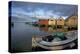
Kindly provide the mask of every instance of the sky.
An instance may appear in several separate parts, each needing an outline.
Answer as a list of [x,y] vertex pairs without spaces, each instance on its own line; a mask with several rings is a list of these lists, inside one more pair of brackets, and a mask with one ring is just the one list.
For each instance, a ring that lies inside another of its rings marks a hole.
[[[42,3],[34,3],[26,2],[12,1],[11,4],[11,11],[8,12],[11,12],[11,16],[19,17],[20,18],[24,18],[28,19],[28,17],[30,17],[38,19],[45,19],[54,18],[58,18],[63,17],[65,19],[72,15],[73,14],[77,14],[78,10],[78,6],[76,5],[70,5],[60,4],[56,4]],[[33,20],[33,19],[32,18],[32,20]]]

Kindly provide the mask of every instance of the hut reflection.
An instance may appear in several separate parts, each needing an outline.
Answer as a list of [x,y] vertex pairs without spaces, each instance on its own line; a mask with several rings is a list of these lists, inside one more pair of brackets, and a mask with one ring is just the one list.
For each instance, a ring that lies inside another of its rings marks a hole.
[[50,32],[48,33],[57,32],[55,31],[60,32],[64,32],[66,30],[62,29],[64,28],[58,29],[59,28],[55,29],[52,27],[39,27],[40,32],[41,31]]

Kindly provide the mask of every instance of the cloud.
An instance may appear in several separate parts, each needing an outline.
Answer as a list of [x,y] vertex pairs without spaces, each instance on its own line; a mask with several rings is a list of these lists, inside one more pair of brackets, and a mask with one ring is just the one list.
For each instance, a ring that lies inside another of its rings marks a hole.
[[75,13],[76,14],[78,12],[77,7],[76,5],[69,5],[55,4],[49,4],[35,3],[28,3],[24,2],[26,3],[22,2],[13,2],[12,6],[12,10],[11,13],[12,11],[12,16],[14,16],[22,18],[26,18],[27,16],[30,17],[34,17],[38,19],[42,18],[46,19],[51,18],[59,18],[61,16],[65,19],[66,18],[72,14]]

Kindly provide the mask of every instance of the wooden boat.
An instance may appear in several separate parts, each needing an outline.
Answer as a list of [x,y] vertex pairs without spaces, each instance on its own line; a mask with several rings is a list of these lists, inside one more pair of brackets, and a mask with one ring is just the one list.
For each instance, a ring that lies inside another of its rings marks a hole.
[[[74,41],[77,40],[78,37],[76,36],[78,36],[77,31],[69,31],[71,32],[62,33],[64,32],[54,33],[53,34],[46,36],[42,36],[38,37],[40,36],[36,37],[37,36],[33,37],[34,42],[33,40],[33,42],[38,46],[42,48],[47,49],[54,50],[63,49],[67,47],[71,47],[75,46],[75,45]],[[55,34],[56,34],[56,35],[55,36]]]

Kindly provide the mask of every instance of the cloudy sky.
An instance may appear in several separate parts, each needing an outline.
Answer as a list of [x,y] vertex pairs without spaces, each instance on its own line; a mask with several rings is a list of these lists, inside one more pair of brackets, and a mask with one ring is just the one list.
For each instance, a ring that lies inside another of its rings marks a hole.
[[76,15],[78,11],[77,9],[78,9],[77,5],[70,5],[56,4],[51,4],[37,3],[23,2],[12,2],[11,5],[11,16],[13,16],[23,18],[31,17],[40,19],[44,19],[55,18],[59,18],[61,16],[65,19],[69,16],[75,13]]

